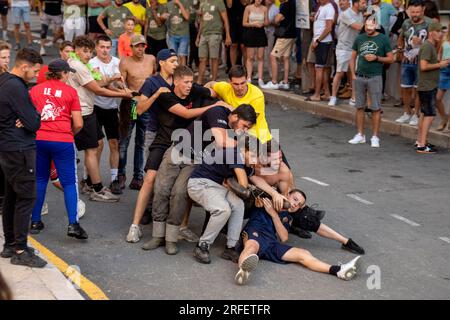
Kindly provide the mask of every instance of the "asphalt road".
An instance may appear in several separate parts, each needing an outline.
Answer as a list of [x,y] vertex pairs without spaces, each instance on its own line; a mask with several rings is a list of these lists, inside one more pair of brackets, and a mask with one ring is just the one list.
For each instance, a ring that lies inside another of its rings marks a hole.
[[[118,204],[95,203],[87,200],[87,212],[81,223],[91,237],[85,242],[76,241],[65,236],[67,222],[62,195],[50,186],[48,195],[49,215],[43,217],[47,228],[35,238],[70,264],[79,266],[82,273],[100,287],[111,299],[450,299],[450,246],[450,242],[449,193],[450,185],[448,170],[450,155],[447,151],[433,156],[417,155],[407,139],[381,135],[381,149],[372,149],[369,144],[354,146],[345,143],[355,132],[351,126],[292,110],[283,110],[276,106],[268,106],[267,115],[271,128],[281,128],[281,142],[291,164],[296,180],[296,185],[307,192],[309,204],[316,203],[328,212],[323,222],[347,236],[351,237],[366,249],[359,275],[352,282],[345,282],[334,277],[315,273],[297,265],[279,265],[262,260],[247,287],[239,287],[232,282],[238,266],[219,257],[226,240],[220,235],[212,249],[212,263],[208,265],[199,264],[192,257],[193,244],[181,242],[179,255],[167,256],[162,248],[150,252],[142,251],[141,244],[151,237],[151,226],[145,226],[144,240],[136,244],[125,243],[125,238],[132,216],[137,192],[127,189]],[[308,241],[291,236],[288,243],[307,249],[320,259],[332,263],[344,263],[355,256],[341,249],[338,243],[315,236]],[[199,208],[194,208],[190,225],[198,234],[201,230],[204,214]],[[102,177],[109,178],[107,163],[104,158],[102,162]],[[321,185],[301,177],[311,178],[329,186]],[[358,195],[359,201],[348,195]]]

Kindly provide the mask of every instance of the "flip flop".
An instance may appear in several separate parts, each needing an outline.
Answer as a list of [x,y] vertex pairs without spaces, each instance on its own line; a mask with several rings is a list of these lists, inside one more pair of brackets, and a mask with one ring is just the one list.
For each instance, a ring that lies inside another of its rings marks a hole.
[[313,99],[310,98],[312,97],[308,97],[304,100],[306,101],[313,102],[318,102],[323,101],[321,99],[317,100]]

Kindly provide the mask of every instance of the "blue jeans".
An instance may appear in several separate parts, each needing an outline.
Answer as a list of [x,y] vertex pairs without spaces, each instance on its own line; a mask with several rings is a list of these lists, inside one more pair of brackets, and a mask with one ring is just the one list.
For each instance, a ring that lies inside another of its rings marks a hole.
[[138,116],[137,120],[132,120],[130,124],[126,138],[121,138],[119,142],[119,162],[118,175],[126,175],[127,151],[130,141],[133,129],[136,125],[135,143],[134,156],[134,169],[133,178],[138,180],[142,180],[144,175],[144,153],[145,133],[147,128],[147,124],[149,120],[149,114],[147,113],[142,114],[144,115]]
[[177,54],[179,56],[188,56],[189,49],[190,37],[189,35],[183,36],[175,36],[171,35],[173,36],[169,36],[169,48],[174,50]]
[[418,73],[418,65],[416,64],[402,63],[401,66],[401,87],[404,88],[410,88],[417,87]]
[[118,39],[111,39],[112,43],[112,45],[110,53],[111,56],[117,57],[118,43]]
[[32,214],[32,221],[35,222],[41,221],[41,211],[45,199],[47,186],[50,175],[50,169],[51,161],[54,161],[58,176],[64,191],[64,197],[66,209],[67,210],[70,224],[77,223],[78,199],[75,147],[73,143],[67,142],[59,142],[36,140],[36,174],[37,196],[34,208]]

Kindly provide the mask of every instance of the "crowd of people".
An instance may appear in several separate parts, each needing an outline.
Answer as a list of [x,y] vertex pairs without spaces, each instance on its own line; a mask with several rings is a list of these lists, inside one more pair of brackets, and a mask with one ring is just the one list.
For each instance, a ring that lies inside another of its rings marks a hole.
[[[119,202],[127,181],[127,153],[132,135],[135,130],[133,173],[129,188],[139,190],[126,242],[138,243],[144,234],[140,225],[152,222],[152,237],[141,248],[149,251],[163,246],[167,255],[177,255],[179,240],[197,243],[192,256],[200,263],[211,263],[210,248],[222,231],[228,239],[221,258],[238,263],[237,284],[245,284],[260,258],[279,263],[299,263],[314,271],[328,273],[348,281],[355,276],[360,256],[343,265],[331,265],[317,259],[308,251],[285,244],[289,233],[311,239],[311,232],[339,242],[342,248],[361,255],[365,249],[321,222],[325,212],[308,207],[305,192],[297,188],[285,153],[271,133],[266,115],[264,93],[259,89],[289,89],[291,54],[295,55],[297,63],[296,78],[300,78],[303,64],[312,80],[310,101],[328,100],[335,106],[340,86],[356,109],[357,133],[350,144],[365,143],[364,118],[367,104],[371,110],[373,126],[372,147],[380,147],[379,134],[383,91],[388,65],[401,60],[404,115],[409,120],[420,112],[417,152],[432,153],[437,150],[427,142],[427,134],[437,109],[443,111],[442,97],[449,84],[450,43],[448,35],[444,42],[439,16],[427,18],[425,2],[411,0],[404,9],[401,1],[393,1],[393,5],[374,0],[368,5],[365,0],[309,1],[310,14],[309,29],[296,28],[296,0],[281,1],[279,8],[271,1],[173,0],[164,5],[155,0],[142,4],[137,0],[122,4],[122,0],[83,0],[43,1],[40,51],[20,46],[19,31],[21,18],[29,32],[29,18],[25,3],[20,11],[13,5],[23,1],[12,0],[17,53],[14,63],[10,66],[11,45],[0,41],[0,163],[2,174],[4,248],[0,255],[15,264],[41,268],[47,263],[27,246],[27,234],[45,232],[42,218],[48,180],[63,192],[68,219],[68,236],[82,240],[88,239],[88,234],[79,222],[88,208],[79,198],[79,189],[89,200],[110,203]],[[202,233],[199,237],[188,227],[192,205],[203,207],[206,213]],[[60,57],[44,66],[42,56],[46,54],[47,32],[53,23],[53,42],[59,46]],[[108,144],[110,177],[101,177],[99,166],[106,139]],[[217,81],[220,59],[228,62],[228,81]],[[270,82],[264,83],[264,63],[270,59]],[[77,157],[83,153],[82,176],[78,184]],[[278,58],[283,60],[283,80],[278,82]],[[254,60],[257,64],[257,85],[252,84]],[[392,45],[396,23],[398,38],[395,50]],[[413,112],[409,105],[412,98],[417,102]],[[331,90],[329,86],[333,68],[335,72]],[[37,75],[36,86],[28,87]],[[211,81],[205,81],[208,68]]]

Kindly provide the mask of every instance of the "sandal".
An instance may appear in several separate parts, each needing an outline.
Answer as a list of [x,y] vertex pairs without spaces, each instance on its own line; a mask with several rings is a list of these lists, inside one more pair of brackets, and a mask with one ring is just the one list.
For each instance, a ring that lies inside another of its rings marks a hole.
[[440,125],[438,126],[436,130],[439,131],[443,131],[447,126],[447,121],[441,121]]

